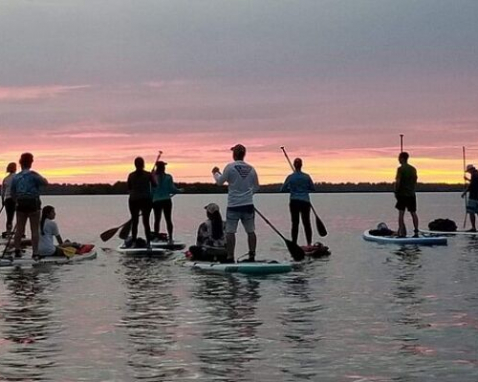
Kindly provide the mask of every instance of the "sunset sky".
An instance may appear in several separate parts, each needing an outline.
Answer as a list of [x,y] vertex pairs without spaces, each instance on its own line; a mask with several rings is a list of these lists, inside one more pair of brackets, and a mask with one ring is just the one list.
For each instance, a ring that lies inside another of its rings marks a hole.
[[261,183],[281,182],[290,170],[279,148],[284,144],[292,158],[302,156],[305,170],[317,181],[392,181],[396,168],[400,134],[404,134],[404,146],[411,156],[410,162],[418,168],[420,181],[458,183],[463,181],[462,145],[467,147],[468,162],[478,164],[478,0],[45,0],[3,0],[0,4],[0,164],[3,170],[8,162],[16,161],[24,150],[35,154],[35,168],[52,182],[88,183],[124,181],[136,156],[143,156],[150,168],[159,149],[176,181],[212,181],[210,170],[215,164],[222,168],[231,158],[230,146],[240,142],[248,147],[247,160],[257,168]]

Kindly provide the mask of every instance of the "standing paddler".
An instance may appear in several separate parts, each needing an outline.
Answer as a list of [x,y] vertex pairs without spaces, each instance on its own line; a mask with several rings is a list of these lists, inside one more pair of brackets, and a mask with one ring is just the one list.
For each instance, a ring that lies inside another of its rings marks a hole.
[[478,214],[478,170],[472,164],[468,164],[466,168],[466,172],[470,174],[469,183],[466,188],[462,194],[462,198],[468,193],[469,196],[466,207],[466,213],[470,215],[471,228],[468,232],[476,232],[476,214]]
[[409,211],[412,217],[414,228],[414,237],[418,237],[419,229],[419,220],[416,212],[417,208],[416,196],[417,170],[408,163],[409,155],[407,152],[401,152],[398,158],[400,165],[397,169],[395,184],[395,191],[396,203],[395,208],[399,211],[398,224],[399,224],[398,231],[398,237],[406,237],[407,234],[404,219],[405,210]]
[[310,201],[309,193],[315,191],[314,184],[309,174],[302,172],[302,167],[303,163],[301,158],[296,158],[293,163],[294,168],[294,172],[287,177],[281,188],[281,192],[290,192],[290,201],[289,206],[292,226],[291,231],[292,242],[297,244],[299,228],[299,222],[301,217],[305,233],[307,243],[308,247],[312,245],[312,229],[310,219],[311,204]]
[[11,185],[11,194],[15,201],[16,205],[17,222],[14,236],[15,250],[15,257],[21,257],[21,243],[25,230],[27,219],[30,223],[32,244],[32,257],[36,260],[39,256],[39,228],[41,207],[40,194],[40,188],[47,185],[48,181],[39,174],[31,169],[34,159],[32,153],[23,153],[20,158],[19,162],[22,170],[14,176]]
[[152,208],[152,187],[156,186],[156,181],[150,172],[145,170],[145,163],[143,157],[138,157],[134,159],[135,171],[131,172],[128,177],[127,182],[129,197],[128,203],[132,221],[131,229],[132,237],[131,248],[135,248],[137,245],[136,241],[137,241],[139,218],[141,213],[147,244],[149,248],[151,237],[150,220],[150,216]]
[[248,261],[254,261],[255,259],[257,241],[255,231],[255,211],[253,203],[253,196],[259,189],[259,183],[257,174],[254,168],[249,164],[244,161],[246,153],[246,149],[242,144],[238,144],[231,148],[234,161],[226,165],[222,174],[217,166],[212,169],[212,173],[217,184],[222,186],[226,181],[228,184],[228,202],[226,214],[226,234],[227,262],[234,262],[234,255],[236,239],[235,233],[236,233],[239,220],[240,220],[247,234],[249,251],[248,256]]
[[1,194],[2,200],[2,204],[6,211],[6,230],[5,232],[6,236],[10,236],[12,233],[14,216],[15,214],[15,201],[12,195],[11,191],[11,187],[14,176],[16,175],[17,167],[15,162],[10,162],[7,167],[6,170],[8,174],[2,181],[2,189]]

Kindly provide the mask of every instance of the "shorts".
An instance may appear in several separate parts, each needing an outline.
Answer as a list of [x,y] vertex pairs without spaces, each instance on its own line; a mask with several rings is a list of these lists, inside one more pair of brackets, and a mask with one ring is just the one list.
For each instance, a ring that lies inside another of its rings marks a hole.
[[405,211],[406,209],[410,212],[416,212],[417,209],[416,196],[396,196],[397,201],[395,207],[397,210],[401,211]]
[[252,205],[246,205],[248,206],[232,207],[228,207],[226,214],[226,233],[232,234],[237,232],[238,222],[240,220],[247,234],[248,233],[254,233],[255,229],[255,225],[254,221],[255,217],[254,206]]
[[466,212],[470,214],[478,214],[478,200],[472,199],[468,199],[466,207]]
[[25,198],[23,199],[17,199],[16,204],[16,211],[28,214],[34,213],[41,210],[41,202],[39,198]]

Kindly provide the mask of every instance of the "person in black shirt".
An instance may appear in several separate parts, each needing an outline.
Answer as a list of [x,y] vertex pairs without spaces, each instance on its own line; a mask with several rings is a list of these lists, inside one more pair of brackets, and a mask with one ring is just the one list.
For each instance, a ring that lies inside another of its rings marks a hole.
[[141,213],[147,244],[149,245],[151,239],[150,218],[152,207],[152,196],[151,189],[156,184],[154,178],[150,172],[144,170],[145,165],[143,157],[136,157],[134,163],[136,170],[129,174],[127,182],[129,193],[129,209],[131,214],[132,228],[132,247],[136,247],[136,241],[138,233],[139,214]]
[[470,220],[472,228],[468,231],[472,232],[476,232],[476,214],[478,214],[478,170],[472,164],[468,164],[466,168],[466,172],[470,174],[469,183],[462,195],[463,198],[467,193],[469,194],[467,203],[466,207],[466,211],[470,216]]

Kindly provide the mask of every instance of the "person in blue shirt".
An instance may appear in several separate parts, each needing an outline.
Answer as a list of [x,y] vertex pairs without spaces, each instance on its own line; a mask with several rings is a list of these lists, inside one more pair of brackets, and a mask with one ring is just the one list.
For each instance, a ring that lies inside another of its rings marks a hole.
[[40,196],[40,188],[48,184],[47,180],[36,172],[31,170],[33,162],[33,155],[30,153],[23,153],[20,158],[19,162],[21,167],[21,172],[15,175],[12,181],[11,188],[11,194],[14,199],[16,204],[17,220],[14,237],[15,253],[16,258],[21,256],[21,243],[25,230],[27,220],[30,220],[33,258],[38,258],[39,254],[38,250],[39,244],[39,229],[41,205]]
[[295,171],[287,177],[281,189],[281,192],[290,192],[290,201],[289,205],[292,225],[291,231],[292,241],[297,244],[299,225],[300,218],[302,218],[307,244],[308,246],[312,246],[312,231],[310,219],[310,213],[311,207],[309,193],[315,191],[314,184],[310,176],[302,171],[302,167],[303,163],[301,158],[296,158],[293,163]]
[[183,190],[176,187],[170,174],[165,173],[165,169],[166,163],[162,161],[158,161],[156,164],[156,169],[155,176],[156,184],[153,188],[152,192],[153,200],[154,224],[154,237],[159,239],[161,217],[163,212],[166,221],[168,237],[168,241],[172,243],[173,239],[172,207],[172,202],[171,197],[178,193],[183,192]]

